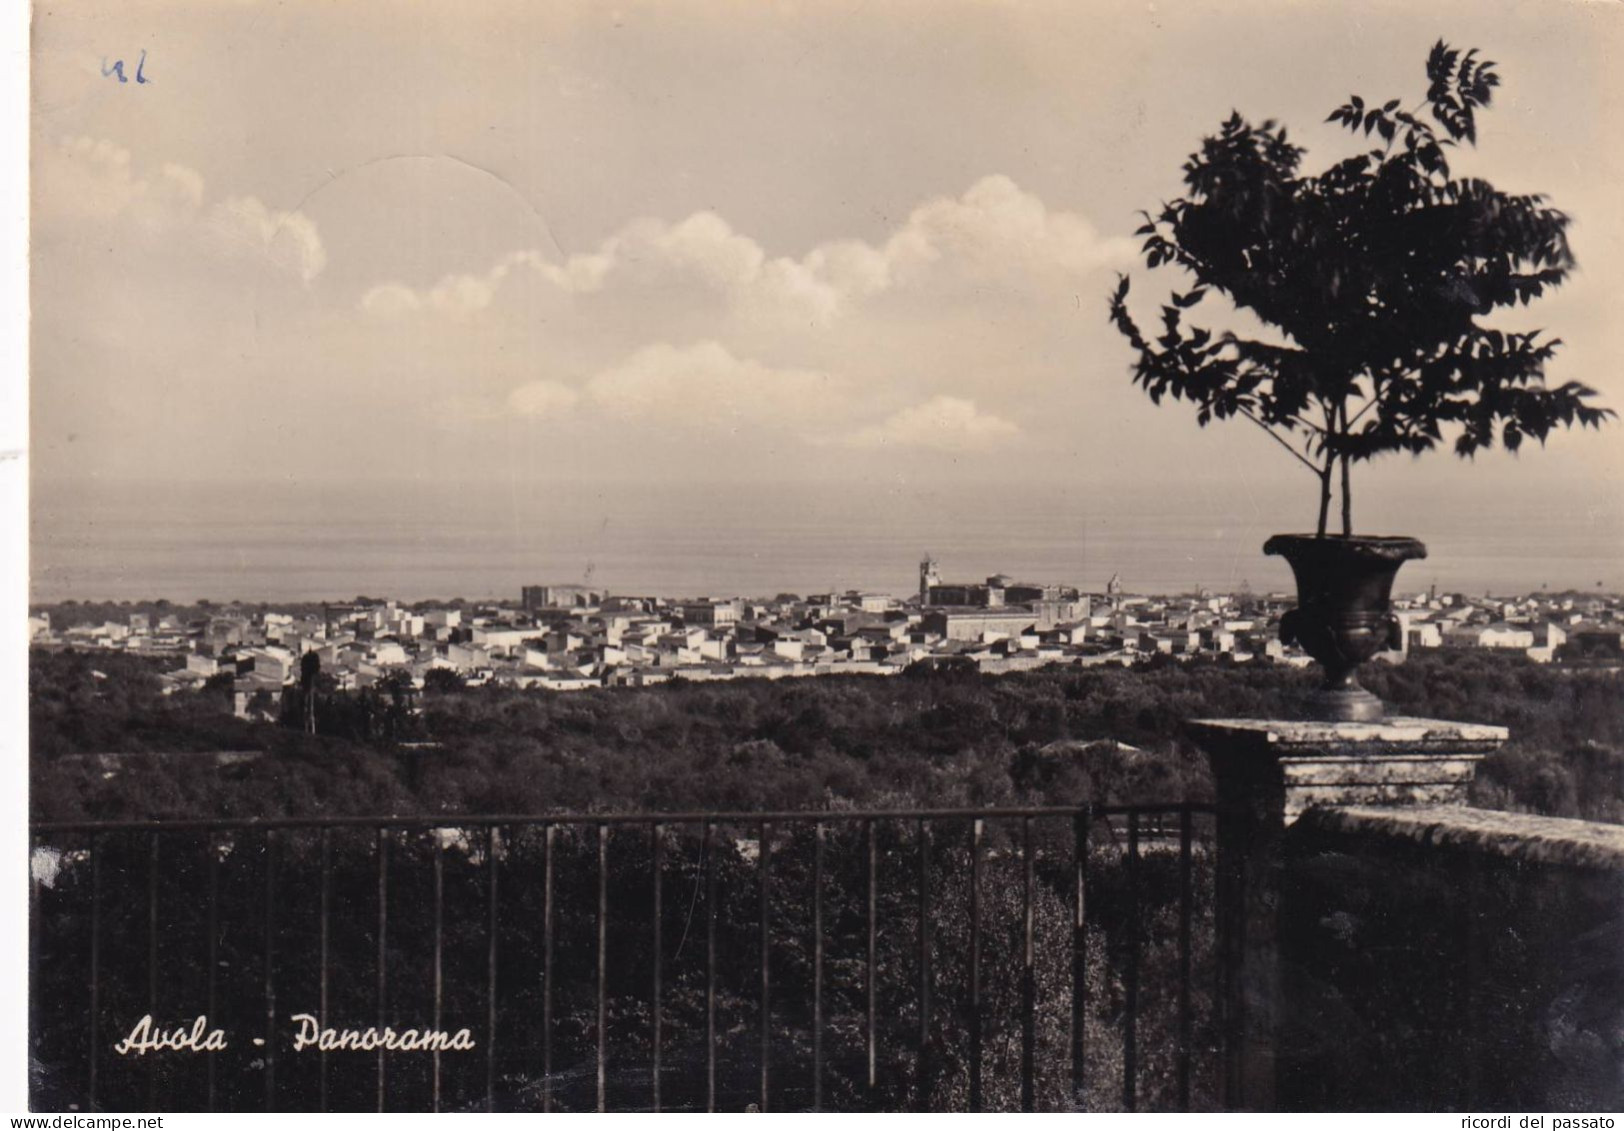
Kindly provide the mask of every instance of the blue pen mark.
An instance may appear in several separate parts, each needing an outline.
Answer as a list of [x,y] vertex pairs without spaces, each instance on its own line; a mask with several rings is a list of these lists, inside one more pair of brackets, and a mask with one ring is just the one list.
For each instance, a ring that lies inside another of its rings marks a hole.
[[[110,67],[105,56],[101,64],[101,72],[104,77],[116,76],[119,83],[127,83],[129,80],[125,72],[125,61],[121,59],[115,60]],[[147,51],[142,48],[135,70],[135,80],[137,84],[149,84],[153,81],[144,76],[144,67]]]

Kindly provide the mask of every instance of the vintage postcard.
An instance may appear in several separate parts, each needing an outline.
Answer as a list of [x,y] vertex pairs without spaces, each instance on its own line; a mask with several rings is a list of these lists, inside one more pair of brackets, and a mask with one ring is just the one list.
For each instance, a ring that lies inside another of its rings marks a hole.
[[301,1111],[1604,1111],[1621,1105],[1619,892],[1624,891],[1624,211],[1624,7],[1573,0],[1355,4],[857,0],[494,0],[75,0],[33,6],[29,53],[29,322],[26,718],[28,874],[28,1107],[41,1113]]

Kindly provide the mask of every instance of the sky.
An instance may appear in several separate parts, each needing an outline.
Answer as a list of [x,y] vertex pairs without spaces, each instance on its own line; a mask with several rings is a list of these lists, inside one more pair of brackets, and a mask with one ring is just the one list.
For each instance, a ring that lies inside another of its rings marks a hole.
[[[1348,97],[1420,99],[1426,51],[1438,37],[1496,59],[1503,84],[1456,172],[1486,176],[1505,191],[1541,191],[1571,215],[1579,269],[1564,290],[1496,322],[1507,329],[1547,328],[1567,342],[1549,377],[1587,383],[1624,408],[1624,214],[1615,201],[1624,176],[1624,6],[1575,2],[1176,3],[890,2],[480,3],[144,0],[41,3],[33,28],[31,465],[35,493],[63,520],[134,483],[172,503],[212,489],[277,481],[298,492],[357,482],[546,494],[589,485],[878,489],[901,484],[1116,491],[1171,508],[1241,493],[1292,529],[1313,521],[1315,481],[1243,421],[1200,429],[1187,405],[1154,406],[1129,380],[1130,353],[1104,316],[1115,273],[1128,269],[1148,296],[1183,283],[1135,263],[1137,211],[1179,194],[1180,163],[1229,111],[1285,121],[1317,169],[1357,148],[1325,115]],[[1621,496],[1624,450],[1618,425],[1509,454],[1390,456],[1356,476],[1356,520],[1466,505],[1491,518],[1505,498],[1508,545],[1520,537],[1515,510]],[[1615,507],[1608,536],[1624,555]]]

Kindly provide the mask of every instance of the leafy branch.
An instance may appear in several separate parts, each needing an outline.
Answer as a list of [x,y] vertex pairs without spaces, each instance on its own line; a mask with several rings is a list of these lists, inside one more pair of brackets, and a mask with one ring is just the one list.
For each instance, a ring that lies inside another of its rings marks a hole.
[[[1130,279],[1122,276],[1110,298],[1110,318],[1136,353],[1131,376],[1158,405],[1166,395],[1195,403],[1200,424],[1241,416],[1262,429],[1319,480],[1318,534],[1326,533],[1333,482],[1340,467],[1343,535],[1352,534],[1351,465],[1389,452],[1429,452],[1451,434],[1454,451],[1465,457],[1498,441],[1514,452],[1530,436],[1542,443],[1556,427],[1598,427],[1616,414],[1592,403],[1596,391],[1575,381],[1548,387],[1544,372],[1561,342],[1540,332],[1506,331],[1481,321],[1497,308],[1525,306],[1565,281],[1575,262],[1566,238],[1569,218],[1537,194],[1505,195],[1483,180],[1452,175],[1447,151],[1477,139],[1476,118],[1500,82],[1493,63],[1437,43],[1427,59],[1428,92],[1414,111],[1396,99],[1371,106],[1355,95],[1328,116],[1355,136],[1383,142],[1308,177],[1299,172],[1304,152],[1274,120],[1253,127],[1235,111],[1182,167],[1187,195],[1164,205],[1137,230],[1148,268],[1177,267],[1195,282],[1161,306],[1160,333],[1144,331],[1129,310]],[[1278,341],[1264,341],[1185,322],[1213,291],[1280,332]]]

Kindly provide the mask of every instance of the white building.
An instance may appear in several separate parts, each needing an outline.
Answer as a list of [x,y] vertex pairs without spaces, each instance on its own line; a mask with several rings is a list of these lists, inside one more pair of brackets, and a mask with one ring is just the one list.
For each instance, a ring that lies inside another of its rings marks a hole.
[[1443,631],[1443,644],[1451,647],[1528,649],[1535,645],[1533,629],[1516,627],[1501,622],[1485,625],[1465,625],[1448,628]]

